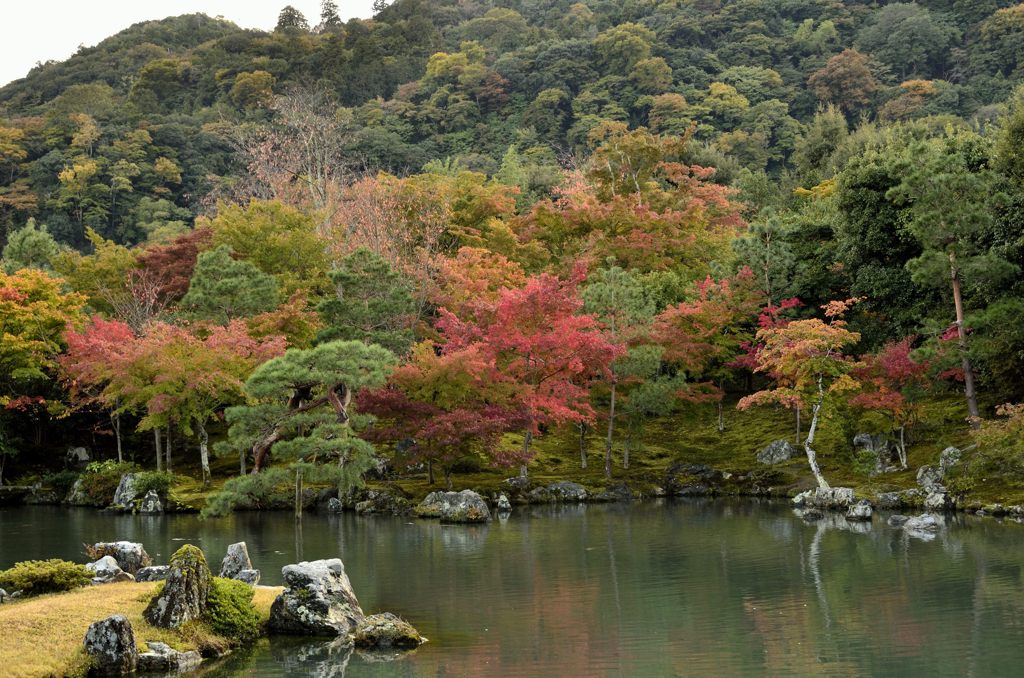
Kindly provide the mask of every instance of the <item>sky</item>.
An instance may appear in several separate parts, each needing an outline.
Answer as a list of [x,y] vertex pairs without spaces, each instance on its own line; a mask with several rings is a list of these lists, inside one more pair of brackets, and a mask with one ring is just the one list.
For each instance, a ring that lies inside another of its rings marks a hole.
[[[303,13],[313,26],[319,21],[320,0],[23,0],[14,0],[5,4],[0,32],[0,86],[25,75],[38,62],[66,59],[76,52],[80,45],[92,46],[135,23],[182,14],[203,13],[213,17],[218,15],[243,27],[270,30],[275,26],[278,13],[283,6],[290,4]],[[342,20],[354,17],[371,17],[372,0],[335,0]]]

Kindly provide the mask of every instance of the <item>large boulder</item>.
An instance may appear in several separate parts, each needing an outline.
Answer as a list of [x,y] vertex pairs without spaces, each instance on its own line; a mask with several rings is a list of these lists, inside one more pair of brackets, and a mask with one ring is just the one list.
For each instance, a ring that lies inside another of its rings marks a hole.
[[529,494],[530,501],[534,503],[561,503],[582,502],[587,500],[587,491],[583,486],[577,483],[564,481],[549,484],[549,485],[533,489]]
[[123,571],[119,566],[116,560],[111,556],[107,555],[100,558],[94,562],[88,563],[84,566],[93,574],[92,583],[99,584],[127,581],[134,581],[134,577],[130,574]]
[[183,673],[195,670],[203,660],[198,651],[189,651],[183,652],[175,650],[164,643],[155,641],[147,641],[147,652],[140,654],[138,658],[138,670],[142,673]]
[[167,579],[170,573],[170,567],[165,565],[160,565],[141,568],[135,575],[136,581],[141,582],[163,581]]
[[115,615],[103,620],[91,623],[84,638],[84,648],[91,661],[91,670],[94,675],[109,676],[121,676],[134,674],[138,666],[138,653],[133,630],[127,618],[121,615]]
[[354,642],[357,647],[378,648],[384,649],[391,648],[414,648],[426,641],[410,623],[389,612],[367,616],[359,623],[354,633]]
[[780,439],[771,442],[756,454],[756,460],[762,464],[769,465],[781,463],[789,460],[797,456],[797,452],[788,440]]
[[163,513],[164,507],[159,495],[156,491],[151,489],[145,495],[140,502],[138,509],[139,513],[151,515]]
[[951,446],[944,449],[940,454],[940,467],[944,473],[959,462],[962,456],[961,450],[955,447]]
[[226,554],[222,561],[219,577],[233,579],[242,571],[245,570],[253,569],[245,541],[228,545]]
[[286,588],[272,603],[269,628],[278,633],[319,636],[349,636],[365,618],[340,559],[335,558],[288,565],[281,569]]
[[154,597],[143,613],[149,624],[163,628],[177,628],[189,621],[201,617],[205,611],[207,598],[211,587],[212,576],[205,557],[200,549],[192,545],[184,545],[170,559],[170,571],[160,595]]
[[126,572],[133,574],[143,567],[149,567],[152,563],[152,559],[145,550],[142,543],[125,541],[99,542],[86,549],[90,557],[97,558],[104,556],[110,556],[114,558],[119,566]]
[[925,509],[935,512],[939,512],[952,510],[955,506],[955,502],[947,492],[943,491],[936,491],[928,494],[924,502]]
[[848,509],[855,501],[854,494],[852,488],[833,487],[829,488],[817,488],[803,492],[795,496],[792,501],[793,505],[799,508],[810,507],[819,509],[842,510]]
[[873,513],[873,507],[869,501],[862,499],[849,507],[846,514],[846,520],[863,521],[871,521]]
[[421,517],[438,518],[443,522],[452,523],[473,523],[486,522],[491,519],[490,511],[486,503],[480,495],[470,490],[464,490],[460,492],[431,492],[416,509],[416,514]]
[[137,475],[133,473],[123,474],[114,495],[112,506],[115,508],[131,510],[133,503],[137,497],[138,491],[136,487]]
[[944,477],[944,472],[941,466],[929,465],[925,465],[919,468],[916,478],[918,485],[927,495],[936,492],[944,492],[945,490],[943,483]]

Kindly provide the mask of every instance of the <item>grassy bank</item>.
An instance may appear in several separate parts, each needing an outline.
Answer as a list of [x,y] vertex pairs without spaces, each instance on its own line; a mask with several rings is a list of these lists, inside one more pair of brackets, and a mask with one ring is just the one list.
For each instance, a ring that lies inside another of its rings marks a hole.
[[[82,649],[85,633],[92,622],[120,613],[130,620],[140,650],[144,650],[145,642],[150,640],[163,642],[179,650],[203,649],[212,645],[227,645],[229,640],[218,637],[199,625],[187,625],[179,630],[160,629],[145,623],[142,613],[159,584],[126,582],[87,587],[71,592],[39,596],[0,605],[0,674],[14,678],[46,676],[69,676],[82,675],[86,667],[86,658]],[[270,605],[282,589],[262,587],[256,589],[253,602],[264,622],[269,618]]]

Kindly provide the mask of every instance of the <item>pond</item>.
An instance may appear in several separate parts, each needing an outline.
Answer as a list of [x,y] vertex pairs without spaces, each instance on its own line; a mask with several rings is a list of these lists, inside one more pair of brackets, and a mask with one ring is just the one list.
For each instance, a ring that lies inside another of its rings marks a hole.
[[870,525],[849,524],[837,517],[808,525],[783,503],[747,501],[703,501],[699,502],[516,508],[511,517],[485,526],[445,526],[433,521],[375,517],[306,515],[299,530],[287,513],[243,513],[224,520],[201,521],[191,514],[156,517],[110,515],[84,509],[29,507],[0,509],[0,568],[25,559],[59,557],[82,561],[82,543],[118,539],[142,541],[158,563],[185,542],[199,544],[216,565],[230,542],[245,540],[266,584],[280,584],[280,566],[303,559],[341,557],[365,611],[394,611],[414,623],[431,642],[398,659],[354,653],[322,641],[283,639],[266,641],[204,670],[209,676],[783,676],[1019,676],[1024,655],[1024,526],[989,519],[954,515],[934,540],[917,539],[887,526],[879,514]]

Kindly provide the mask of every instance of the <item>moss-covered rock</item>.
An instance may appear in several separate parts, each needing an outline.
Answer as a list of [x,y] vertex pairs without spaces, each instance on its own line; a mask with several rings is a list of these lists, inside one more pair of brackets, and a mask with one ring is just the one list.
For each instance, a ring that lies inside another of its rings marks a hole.
[[189,621],[202,618],[206,610],[208,597],[210,592],[212,576],[203,552],[193,545],[184,545],[170,559],[170,573],[162,589],[152,600],[144,613],[146,620],[153,625],[164,628],[177,628]]
[[375,648],[414,648],[426,641],[411,624],[390,612],[367,616],[356,628],[353,638],[356,647]]

